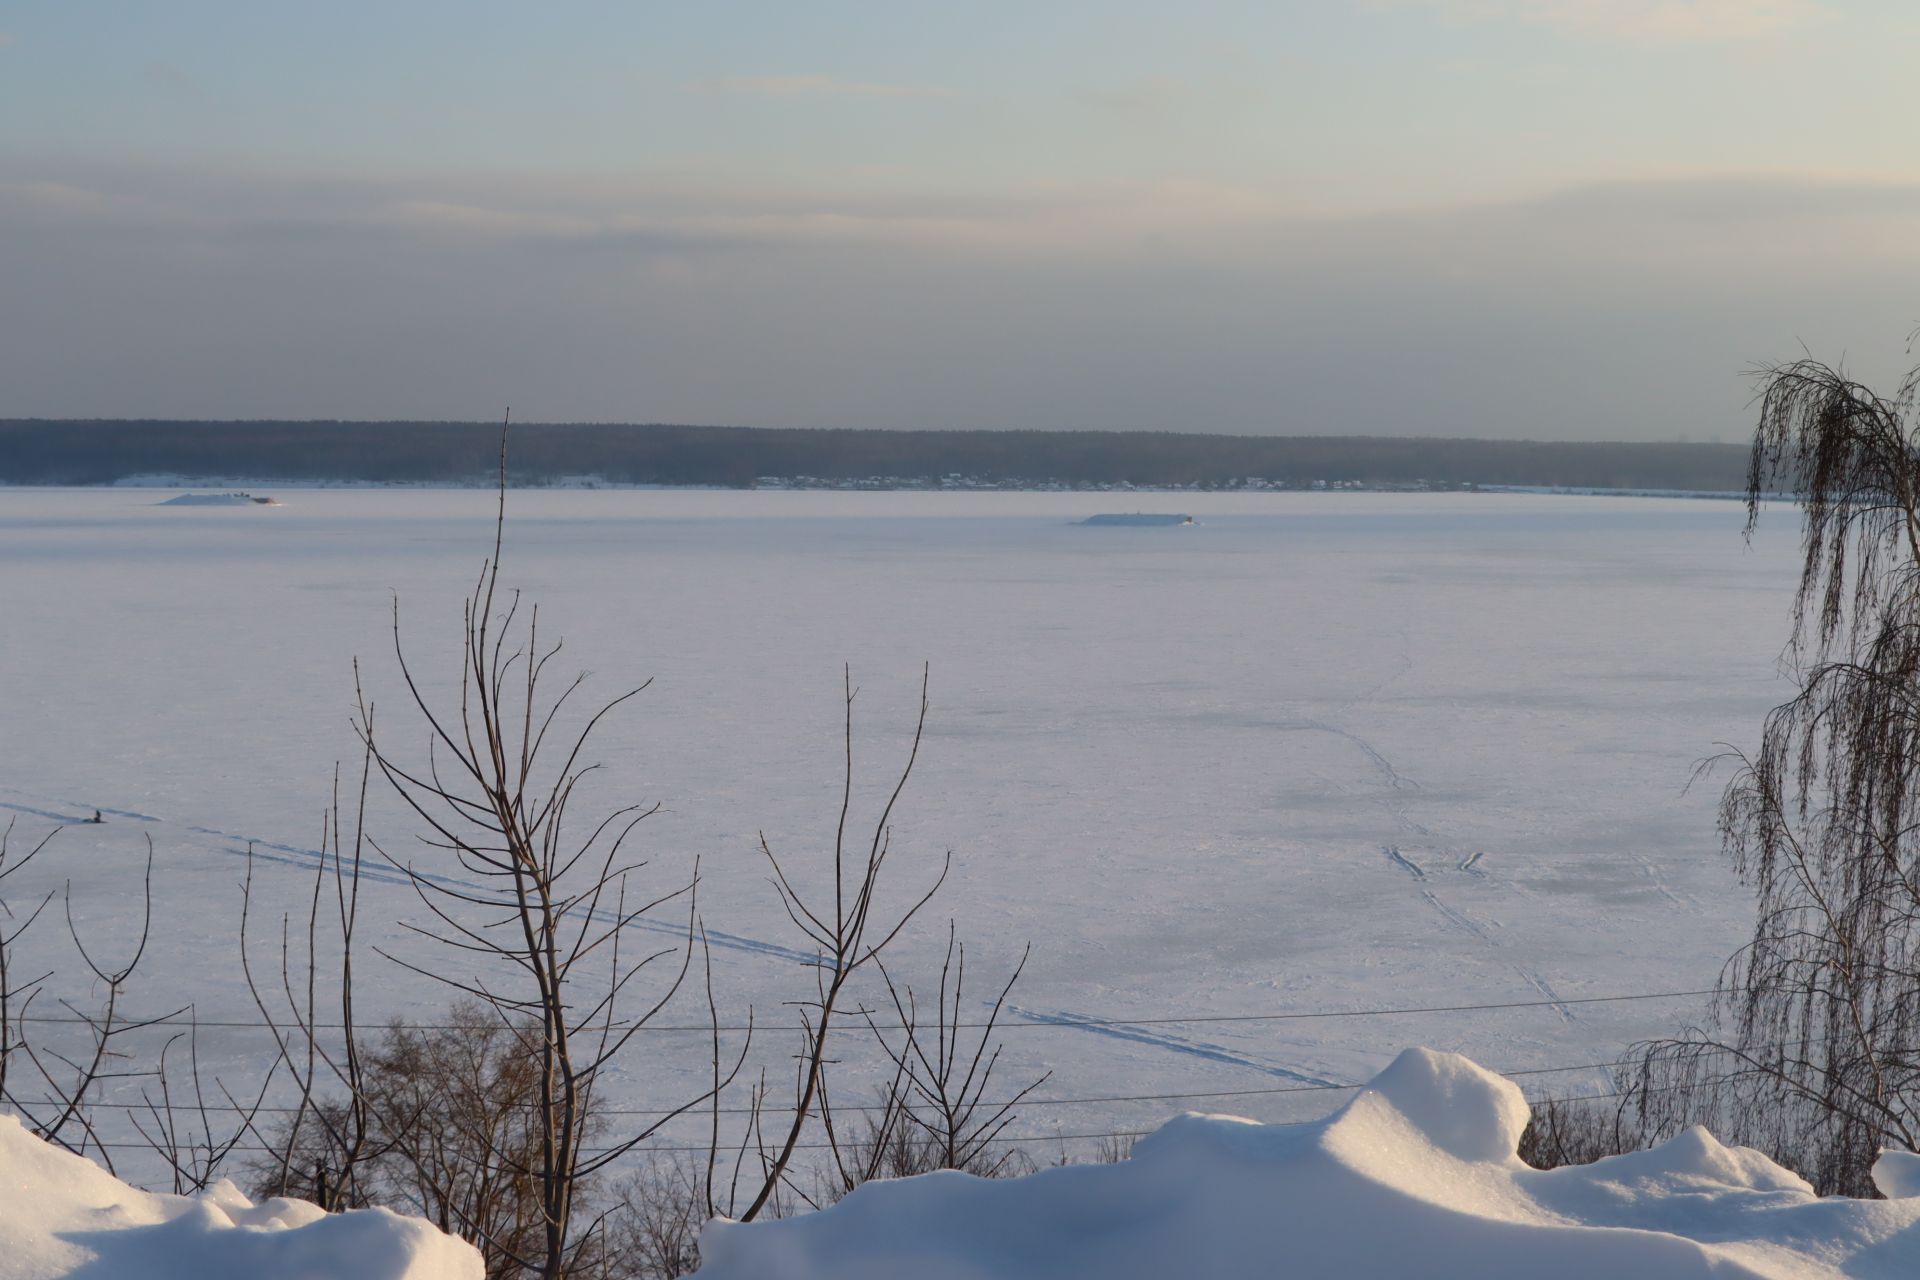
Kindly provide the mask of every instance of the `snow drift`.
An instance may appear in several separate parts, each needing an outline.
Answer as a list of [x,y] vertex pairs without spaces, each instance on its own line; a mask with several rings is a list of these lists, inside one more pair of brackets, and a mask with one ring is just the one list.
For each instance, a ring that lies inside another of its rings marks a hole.
[[482,1263],[476,1250],[421,1220],[374,1209],[330,1215],[309,1203],[273,1198],[256,1206],[226,1180],[193,1197],[150,1194],[127,1186],[90,1161],[58,1149],[28,1134],[16,1118],[0,1116],[0,1280],[482,1280]]
[[[702,1280],[1056,1280],[1165,1280],[1176,1277],[1374,1280],[1456,1277],[1484,1280],[1631,1280],[1871,1278],[1920,1276],[1920,1199],[1819,1199],[1804,1181],[1753,1150],[1726,1147],[1697,1127],[1655,1150],[1544,1172],[1524,1166],[1514,1153],[1530,1112],[1517,1086],[1455,1055],[1410,1049],[1333,1118],[1284,1128],[1219,1116],[1185,1114],[1140,1142],[1126,1164],[1057,1167],[1014,1181],[985,1181],[952,1172],[867,1185],[827,1211],[767,1224],[710,1223],[702,1237]],[[1920,1157],[1889,1154],[1874,1172],[1889,1197],[1920,1192]]]

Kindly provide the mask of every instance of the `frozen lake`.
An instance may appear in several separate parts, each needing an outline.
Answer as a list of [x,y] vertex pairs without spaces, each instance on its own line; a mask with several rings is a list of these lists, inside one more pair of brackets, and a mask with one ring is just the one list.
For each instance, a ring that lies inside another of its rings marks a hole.
[[[797,942],[763,879],[756,835],[816,869],[837,812],[841,664],[855,673],[863,801],[874,802],[905,747],[922,662],[930,664],[932,710],[920,766],[897,816],[895,889],[903,896],[953,850],[954,874],[897,968],[924,983],[953,916],[985,983],[1033,943],[1016,1001],[1027,1018],[1139,1019],[1133,1026],[1013,1030],[1007,1078],[1051,1067],[1050,1097],[1268,1088],[1366,1079],[1410,1042],[1463,1052],[1503,1070],[1599,1062],[1697,1012],[1699,1001],[1548,1005],[1537,1002],[1705,987],[1750,925],[1750,901],[1721,858],[1712,822],[1719,781],[1684,791],[1694,765],[1723,742],[1747,744],[1786,689],[1776,670],[1792,583],[1795,513],[1777,510],[1749,549],[1733,502],[1494,495],[1162,495],[514,492],[503,579],[525,590],[601,693],[652,677],[652,687],[602,733],[599,802],[659,801],[641,837],[662,886],[702,859],[708,924],[749,941]],[[108,937],[126,928],[142,834],[159,850],[159,935],[139,1003],[195,1001],[204,1017],[250,1012],[233,970],[241,854],[248,839],[289,848],[261,871],[289,894],[303,883],[334,760],[350,759],[354,656],[396,745],[425,741],[404,716],[388,630],[395,593],[416,662],[449,671],[462,598],[491,545],[491,493],[273,490],[281,508],[158,507],[170,491],[0,489],[1,798],[27,833],[102,809],[110,822],[63,832],[48,883],[71,877],[77,916]],[[1070,1133],[1150,1123],[1187,1106],[1278,1119],[1325,1112],[1337,1095],[1289,1094],[1026,1109],[1021,1131]],[[726,950],[718,976],[730,1006],[770,1018],[809,981],[798,966],[747,946]],[[1505,1011],[1207,1024],[1164,1019],[1504,1002],[1534,1004]],[[425,1018],[442,997],[389,968],[363,998]],[[1088,513],[1135,509],[1191,512],[1192,528],[1080,528]],[[415,910],[402,890],[374,885],[364,926],[374,942]],[[1604,1072],[1536,1076],[1539,1093],[1605,1089]],[[660,1078],[636,1070],[629,1097],[664,1101]],[[390,848],[411,830],[389,807],[376,816]]]

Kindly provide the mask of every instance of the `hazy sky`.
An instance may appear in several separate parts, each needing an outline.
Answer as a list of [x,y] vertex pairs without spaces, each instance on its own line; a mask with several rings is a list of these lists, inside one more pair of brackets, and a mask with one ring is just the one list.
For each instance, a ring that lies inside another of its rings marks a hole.
[[1878,379],[1900,369],[1920,305],[1920,7],[1910,0],[1213,0],[588,3],[11,0],[0,6],[0,416],[489,418],[510,402],[520,418],[861,426],[1168,427],[1253,432],[1737,439],[1748,426],[1749,366],[1809,349]]

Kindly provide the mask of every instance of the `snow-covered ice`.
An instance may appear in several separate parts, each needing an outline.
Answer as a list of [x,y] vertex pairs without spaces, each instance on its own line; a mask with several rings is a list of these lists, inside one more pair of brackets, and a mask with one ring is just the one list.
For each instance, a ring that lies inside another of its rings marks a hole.
[[[724,1015],[773,1023],[810,980],[762,871],[758,833],[817,879],[837,811],[841,663],[859,684],[856,816],[873,813],[907,742],[922,660],[932,665],[928,742],[896,817],[892,886],[903,899],[951,847],[955,869],[924,929],[903,938],[894,971],[917,985],[936,980],[946,917],[956,918],[984,992],[1033,941],[1000,1071],[1012,1083],[1055,1072],[1014,1127],[1040,1159],[1093,1146],[1061,1135],[1147,1129],[1184,1106],[1231,1109],[1272,1121],[1320,1117],[1342,1094],[1272,1091],[1369,1080],[1407,1043],[1435,1044],[1506,1071],[1598,1063],[1698,1012],[1698,1001],[1573,1005],[1581,997],[1705,987],[1751,923],[1751,905],[1716,847],[1713,783],[1684,790],[1695,763],[1723,742],[1747,742],[1784,690],[1775,671],[1793,582],[1794,513],[1782,510],[1747,547],[1735,503],[1515,495],[1179,494],[1197,524],[1168,536],[1119,537],[1072,523],[1113,506],[1111,494],[514,492],[504,577],[540,603],[542,632],[567,639],[558,667],[591,669],[599,692],[655,682],[605,727],[586,805],[660,802],[637,836],[651,886],[675,883],[699,856]],[[146,1011],[192,1002],[205,1020],[255,1016],[234,965],[238,883],[253,844],[263,929],[303,902],[334,761],[352,759],[353,658],[398,745],[408,740],[390,635],[394,599],[425,678],[449,676],[462,596],[492,544],[492,493],[302,490],[268,521],[153,503],[173,491],[0,489],[0,811],[29,835],[103,811],[103,826],[73,826],[11,889],[72,885],[76,920],[105,950],[137,929],[144,838],[155,840],[159,931],[130,999]],[[438,1013],[446,993],[373,958],[373,945],[421,958],[397,922],[420,908],[390,875],[365,886],[362,1008],[370,1021]],[[657,1035],[608,1095],[634,1108],[672,1106],[704,1068],[697,1036]],[[241,1027],[203,1030],[202,1063],[238,1081],[265,1062],[265,1037]],[[1528,1008],[1393,1017],[1174,1022],[1163,1019],[1506,1002]],[[1524,1076],[1536,1094],[1611,1091],[1607,1071]],[[375,834],[409,856],[414,824],[376,797]],[[1080,1102],[1054,1100],[1200,1092],[1219,1097]],[[789,1043],[765,1037],[768,1069],[784,1073]],[[691,1119],[660,1134],[666,1145],[700,1140]],[[848,1097],[868,1064],[849,1039]]]
[[828,1210],[771,1223],[710,1223],[702,1239],[703,1280],[1166,1280],[1240,1280],[1283,1275],[1296,1280],[1808,1280],[1894,1280],[1920,1274],[1920,1198],[1867,1201],[1817,1198],[1801,1179],[1752,1150],[1726,1147],[1697,1127],[1656,1149],[1553,1171],[1530,1170],[1514,1154],[1529,1111],[1518,1087],[1459,1056],[1408,1049],[1332,1119],[1283,1127],[1200,1113],[1181,1116],[1140,1141],[1125,1163],[1060,1167],[1005,1182],[947,1173],[866,1185]]
[[15,1117],[0,1115],[0,1280],[458,1280],[482,1280],[482,1259],[473,1247],[419,1219],[371,1209],[329,1215],[310,1203],[275,1198],[255,1205],[225,1180],[192,1197],[152,1194],[129,1187],[92,1162],[52,1146],[27,1133]]

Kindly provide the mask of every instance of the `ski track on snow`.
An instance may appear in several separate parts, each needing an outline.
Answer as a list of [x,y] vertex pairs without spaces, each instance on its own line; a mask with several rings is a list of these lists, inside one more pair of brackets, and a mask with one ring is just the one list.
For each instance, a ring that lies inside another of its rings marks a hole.
[[1655,891],[1674,905],[1688,909],[1697,909],[1698,903],[1689,895],[1684,897],[1675,893],[1662,879],[1651,862],[1645,855],[1636,852],[1631,855],[1639,866],[1643,875]]
[[15,812],[43,818],[65,825],[92,825],[89,820],[81,816],[62,813],[14,803],[0,802],[0,807]]
[[[1265,1075],[1308,1084],[1327,1085],[1344,1083],[1252,1058],[1219,1045],[1133,1027],[1107,1025],[1096,1015],[1062,1010],[1043,1014],[1009,1006],[1008,1011],[1032,1021],[1152,1046],[1170,1052],[1258,1071]],[[232,857],[272,863],[311,873],[322,866],[327,856],[322,851],[285,843],[254,838],[195,823],[183,828],[194,835],[214,838],[203,846]],[[709,930],[706,937],[717,946],[811,966],[819,959],[811,953],[738,934]],[[408,873],[379,862],[363,862],[359,874],[363,879],[404,888],[414,887]],[[0,801],[0,806],[72,825],[93,825],[86,818]],[[455,877],[419,872],[418,879],[467,892],[484,893],[484,887]],[[684,938],[683,925],[641,917],[628,926]],[[160,826],[170,825],[165,819],[128,810],[98,806],[101,812]],[[592,915],[595,920],[610,920],[613,914],[601,908]]]
[[1427,877],[1425,870],[1406,857],[1397,846],[1384,846],[1383,852],[1391,862],[1405,870],[1417,881],[1425,881]]
[[[237,843],[218,847],[219,851],[242,859],[251,855],[311,870],[319,867],[326,856],[321,851],[250,838],[202,826],[186,828],[195,833]],[[362,878],[411,888],[412,878],[478,895],[489,893],[485,887],[459,878],[430,873],[402,871],[392,867],[363,861],[360,872]],[[711,943],[730,949],[769,956],[810,965],[817,959],[811,954],[744,936],[709,929],[706,936]],[[686,926],[641,916],[628,921],[629,927],[685,938]],[[615,913],[604,908],[591,911],[589,919],[609,923],[617,918]],[[282,857],[259,853],[261,849],[273,850]]]
[[[1434,839],[1432,831],[1406,814],[1404,803],[1395,799],[1390,793],[1421,789],[1418,782],[1400,772],[1390,759],[1359,735],[1321,720],[1305,725],[1343,738],[1356,745],[1385,783],[1389,793],[1375,798],[1398,827],[1425,838]],[[1398,845],[1384,845],[1381,850],[1388,860],[1418,883],[1423,901],[1450,925],[1498,951],[1503,945],[1486,927],[1463,912],[1446,904],[1428,884],[1428,870],[1408,857]],[[1533,989],[1544,997],[1564,1021],[1575,1024],[1580,1020],[1542,975],[1502,957],[1504,963]],[[1479,866],[1484,850],[1465,854],[1442,846],[1438,851],[1455,863],[1454,869],[1485,882],[1488,874]],[[1361,703],[1397,676],[1381,682],[1367,694],[1342,705],[1342,710]],[[1663,894],[1668,892],[1642,859],[1643,868]]]
[[[320,867],[328,855],[314,849],[242,835],[202,825],[188,825],[183,829],[196,836],[212,837],[220,843],[198,843],[234,858],[271,862],[310,872]],[[724,948],[810,965],[816,962],[815,955],[778,944],[722,931],[707,930],[708,941]],[[363,861],[359,870],[360,879],[403,887],[413,887],[409,873],[378,861]],[[94,825],[89,818],[17,803],[0,801],[0,807],[68,825]],[[486,887],[460,878],[424,872],[413,872],[420,880],[477,895],[488,893]],[[641,916],[629,922],[628,927],[681,937],[687,933],[684,925]],[[87,804],[80,807],[157,826],[173,826],[163,818],[130,810]],[[588,918],[609,923],[617,916],[602,907]]]
[[[1429,871],[1410,857],[1397,844],[1381,846],[1387,859],[1421,885],[1421,899],[1449,924],[1497,950],[1502,945],[1487,928],[1462,911],[1447,905],[1429,885]],[[1402,773],[1387,756],[1361,735],[1323,720],[1301,722],[1301,727],[1341,737],[1358,748],[1391,793],[1420,789],[1420,783]],[[1571,1008],[1563,1004],[1554,988],[1543,976],[1507,960],[1507,965],[1530,987],[1553,1004],[1554,1011],[1568,1024],[1580,1021]],[[1335,708],[1336,716],[1372,701],[1384,688],[1405,676],[1414,664],[1404,648],[1397,670]],[[1375,798],[1398,827],[1423,838],[1434,839],[1432,831],[1406,813],[1404,804],[1387,794]],[[1465,854],[1444,847],[1437,850],[1454,863],[1453,870],[1487,882],[1488,872],[1481,865],[1484,849]],[[1643,871],[1658,891],[1680,906],[1680,900],[1669,891],[1644,857],[1638,858]],[[1611,1083],[1613,1072],[1606,1073]]]
[[1180,1053],[1251,1070],[1273,1077],[1316,1086],[1340,1086],[1348,1082],[1331,1080],[1302,1071],[1256,1060],[1220,1045],[1133,1026],[1091,1021],[1088,1016],[1064,1011],[1044,1012],[1008,1004],[1007,1009],[1030,1022],[1069,1027],[1112,1038],[1149,1045]]
[[1311,731],[1326,733],[1341,738],[1356,746],[1381,775],[1389,787],[1395,790],[1419,789],[1419,783],[1399,773],[1389,758],[1362,737],[1338,726],[1321,721],[1303,721],[1299,726]]

